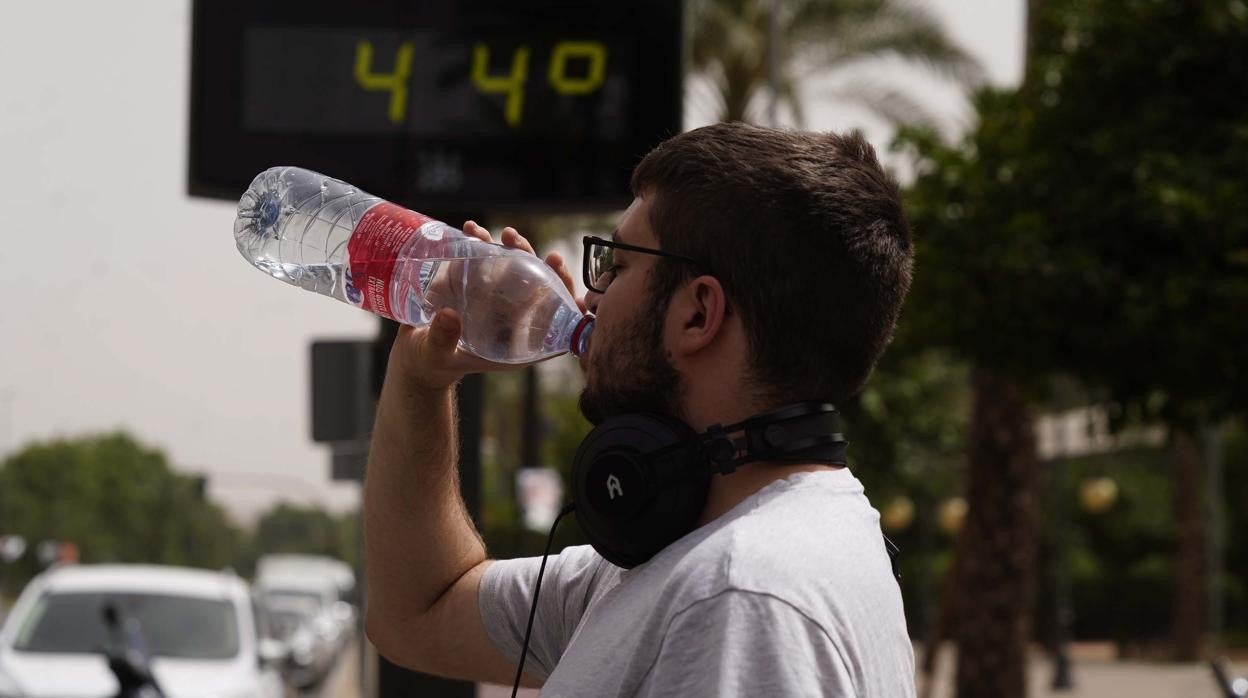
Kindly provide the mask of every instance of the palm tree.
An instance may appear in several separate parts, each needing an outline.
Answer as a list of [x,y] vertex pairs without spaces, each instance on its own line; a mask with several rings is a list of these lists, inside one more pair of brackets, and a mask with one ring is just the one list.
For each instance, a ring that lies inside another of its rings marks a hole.
[[[946,78],[969,84],[980,82],[983,73],[977,63],[950,40],[930,12],[904,0],[691,0],[692,25],[691,54],[693,74],[713,87],[689,98],[709,101],[719,121],[747,120],[757,117],[769,83],[769,57],[775,55],[774,77],[777,101],[791,109],[799,125],[805,121],[800,86],[816,76],[844,75],[854,66],[870,59],[893,57],[919,64]],[[887,86],[852,80],[823,95],[863,106],[894,123],[927,120],[925,110],[905,93]],[[779,8],[772,28],[771,7]],[[772,36],[778,37],[776,46],[770,45]]]

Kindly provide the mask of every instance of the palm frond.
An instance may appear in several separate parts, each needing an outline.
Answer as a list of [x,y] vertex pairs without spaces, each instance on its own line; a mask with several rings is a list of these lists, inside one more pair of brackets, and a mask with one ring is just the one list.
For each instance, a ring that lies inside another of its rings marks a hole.
[[870,59],[892,56],[919,63],[940,74],[968,85],[979,85],[984,79],[983,70],[979,63],[950,39],[937,19],[927,10],[904,2],[874,0],[882,9],[872,14],[853,17],[852,29],[849,25],[849,15],[842,15],[836,20],[841,31],[829,33],[830,26],[820,26],[813,20],[800,27],[795,27],[791,35],[795,52],[807,59],[812,67],[826,71],[841,68],[852,63]]
[[686,80],[685,99],[686,113],[693,115],[698,118],[702,117],[721,120],[725,109],[723,98],[723,92],[719,82],[708,75],[691,76]]
[[[796,85],[813,73],[839,72],[855,63],[887,56],[921,64],[935,72],[973,86],[983,81],[983,71],[976,61],[947,37],[939,21],[930,12],[908,0],[785,0],[780,6],[780,34],[786,38],[778,49],[779,63],[776,72],[778,99],[791,108],[800,124],[803,120],[802,99]],[[768,80],[769,14],[771,4],[766,0],[691,0],[691,73],[705,78],[718,89],[718,116],[723,120],[757,117]],[[895,122],[903,113],[920,114],[916,104],[895,91],[859,86],[857,101]]]
[[839,102],[854,104],[865,108],[895,125],[916,126],[935,126],[936,120],[930,112],[906,93],[889,87],[863,81],[852,81],[818,93],[820,97]]
[[714,64],[733,59],[750,63],[762,63],[765,59],[767,39],[766,25],[767,19],[766,13],[762,12],[759,0],[700,0],[695,3],[693,13],[694,19],[691,37],[691,54],[692,67],[696,70],[702,70]]

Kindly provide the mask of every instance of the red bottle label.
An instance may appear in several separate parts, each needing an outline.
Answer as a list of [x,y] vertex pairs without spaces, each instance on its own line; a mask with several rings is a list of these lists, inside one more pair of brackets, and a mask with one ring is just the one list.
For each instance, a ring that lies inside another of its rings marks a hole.
[[357,225],[348,242],[348,263],[347,296],[364,309],[388,318],[394,318],[390,305],[390,288],[398,252],[421,227],[434,219],[384,200],[367,211]]

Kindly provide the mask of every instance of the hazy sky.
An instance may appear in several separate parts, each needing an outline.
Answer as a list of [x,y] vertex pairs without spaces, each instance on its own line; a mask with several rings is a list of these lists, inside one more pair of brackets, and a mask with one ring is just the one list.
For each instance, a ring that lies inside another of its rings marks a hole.
[[[33,440],[124,429],[167,453],[178,469],[209,474],[211,495],[244,521],[280,498],[344,509],[357,502],[357,487],[328,481],[328,450],[310,441],[307,348],[313,338],[368,338],[376,331],[374,318],[324,298],[280,284],[250,267],[236,251],[232,236],[233,204],[189,198],[185,191],[188,109],[190,6],[189,0],[123,0],[107,3],[82,1],[0,2],[0,205],[6,213],[0,269],[0,457]],[[952,35],[983,62],[994,83],[1015,83],[1021,62],[1022,0],[930,0]],[[968,119],[958,92],[920,75],[884,71],[952,124]],[[812,104],[809,128],[838,129],[860,124],[862,113],[828,104]],[[868,121],[867,133],[883,148],[888,129]]]

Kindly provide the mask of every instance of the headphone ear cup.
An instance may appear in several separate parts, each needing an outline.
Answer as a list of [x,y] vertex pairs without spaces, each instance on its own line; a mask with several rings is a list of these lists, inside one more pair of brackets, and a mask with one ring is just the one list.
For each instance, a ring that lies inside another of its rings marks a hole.
[[628,414],[608,419],[590,432],[577,451],[572,470],[572,496],[578,523],[593,547],[609,562],[623,568],[631,568],[648,560],[665,547],[693,529],[704,506],[709,486],[710,474],[701,458],[696,432],[679,420],[659,415]]

